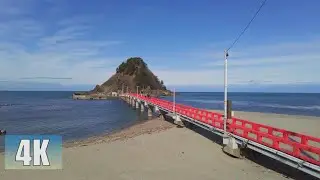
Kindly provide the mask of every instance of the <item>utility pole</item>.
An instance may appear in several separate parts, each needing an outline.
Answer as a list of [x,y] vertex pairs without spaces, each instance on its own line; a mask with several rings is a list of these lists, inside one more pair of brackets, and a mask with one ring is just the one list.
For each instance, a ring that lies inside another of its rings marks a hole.
[[175,89],[174,87],[173,96],[173,112],[176,117],[175,105],[176,103],[175,96]]
[[225,58],[224,61],[224,121],[223,125],[224,129],[224,136],[223,140],[224,138],[223,144],[228,143],[224,140],[227,138],[227,131],[226,127],[227,123],[227,103],[228,95],[227,97],[228,89],[228,82],[227,78],[228,80],[227,74],[228,76],[227,69],[228,56],[228,52],[229,51],[225,50],[224,57]]

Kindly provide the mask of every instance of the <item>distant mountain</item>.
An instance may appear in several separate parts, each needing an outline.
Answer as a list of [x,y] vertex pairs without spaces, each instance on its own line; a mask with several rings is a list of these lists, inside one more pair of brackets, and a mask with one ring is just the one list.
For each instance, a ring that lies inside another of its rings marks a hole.
[[146,63],[144,62],[142,58],[138,57],[133,57],[128,59],[124,62],[119,65],[116,70],[116,73],[112,76],[105,82],[101,85],[96,85],[96,87],[90,92],[91,94],[96,93],[103,93],[107,94],[113,92],[121,92],[122,90],[125,92],[129,91],[130,92],[136,92],[137,87],[139,88],[139,92],[141,91],[147,93],[158,96],[159,95],[170,95],[171,93],[165,86],[163,81],[158,78],[148,67]]

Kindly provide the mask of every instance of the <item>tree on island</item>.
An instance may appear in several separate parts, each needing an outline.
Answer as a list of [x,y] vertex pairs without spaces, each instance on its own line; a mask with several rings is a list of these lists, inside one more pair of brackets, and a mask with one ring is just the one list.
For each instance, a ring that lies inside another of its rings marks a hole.
[[113,75],[105,82],[101,86],[97,85],[90,93],[96,93],[101,92],[106,94],[110,94],[111,92],[126,91],[132,92],[136,92],[137,86],[139,86],[139,91],[143,90],[152,94],[156,96],[163,93],[170,94],[170,92],[165,86],[163,80],[160,81],[158,77],[152,73],[152,72],[148,67],[141,57],[130,57],[125,61],[120,64],[116,69],[116,73]]

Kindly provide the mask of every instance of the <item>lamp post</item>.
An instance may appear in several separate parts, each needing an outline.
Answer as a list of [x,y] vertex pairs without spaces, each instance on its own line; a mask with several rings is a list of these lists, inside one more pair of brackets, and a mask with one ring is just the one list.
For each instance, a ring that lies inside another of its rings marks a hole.
[[228,56],[228,52],[229,51],[225,50],[224,57],[225,58],[224,61],[224,124],[223,122],[224,131],[223,144],[227,144],[228,143],[227,134],[227,127],[226,129],[227,121],[227,103],[228,95],[227,97],[228,90],[228,86],[227,82],[228,84],[227,77],[228,79],[227,74],[228,76],[227,69]]
[[175,88],[174,87],[173,96],[173,112],[176,117],[175,105],[176,105],[175,91]]

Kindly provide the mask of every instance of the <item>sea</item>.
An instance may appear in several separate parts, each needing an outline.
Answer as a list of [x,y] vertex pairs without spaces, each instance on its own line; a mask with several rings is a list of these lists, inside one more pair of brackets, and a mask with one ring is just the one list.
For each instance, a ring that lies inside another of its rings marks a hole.
[[[72,100],[72,92],[62,92],[58,91],[52,92],[44,91],[24,92],[2,91],[0,94],[0,129],[6,129],[8,134],[57,134],[62,135],[64,141],[72,141],[114,132],[132,125],[147,120],[146,114],[134,110],[124,102],[119,100],[99,100],[95,101],[89,100]],[[313,93],[231,93],[228,93],[228,99],[232,100],[232,110],[239,111],[273,113],[297,115],[320,116],[320,94]],[[176,102],[200,108],[223,110],[223,100],[224,96],[222,92],[207,92],[203,93],[199,92],[191,93],[177,93],[176,98]],[[3,150],[3,135],[0,139],[0,151]],[[173,101],[172,97],[164,97],[162,98]]]

